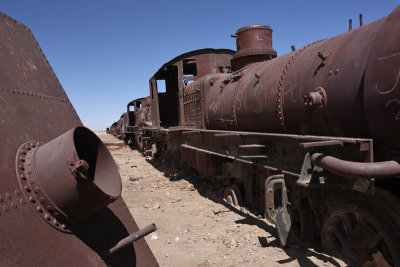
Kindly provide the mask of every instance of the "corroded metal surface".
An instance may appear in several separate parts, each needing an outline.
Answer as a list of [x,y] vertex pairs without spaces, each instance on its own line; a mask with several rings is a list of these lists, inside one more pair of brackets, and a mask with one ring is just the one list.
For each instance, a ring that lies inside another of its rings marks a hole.
[[232,61],[232,69],[237,70],[242,68],[247,64],[271,59],[276,57],[277,54],[272,45],[272,30],[269,26],[263,25],[251,25],[239,28],[235,34],[230,36],[237,38],[236,39],[237,52],[234,55]]
[[[398,77],[398,37],[399,10],[387,17],[329,39],[316,42],[277,58],[262,62],[253,63],[231,74],[220,74],[217,80],[210,84],[202,83],[203,90],[209,91],[206,108],[207,126],[212,129],[231,130],[239,129],[247,131],[268,132],[281,132],[333,136],[351,136],[376,138],[379,144],[390,143],[396,148],[400,142],[391,125],[396,122],[397,109]],[[389,156],[379,153],[380,160]]]
[[114,162],[103,144],[88,130],[84,128],[73,107],[31,32],[26,26],[3,14],[0,14],[0,59],[1,63],[0,76],[0,148],[1,153],[0,168],[0,266],[103,266],[108,265],[157,266],[155,259],[145,241],[142,239],[108,257],[101,257],[103,251],[111,247],[130,234],[139,230],[129,211],[120,196],[120,178]]

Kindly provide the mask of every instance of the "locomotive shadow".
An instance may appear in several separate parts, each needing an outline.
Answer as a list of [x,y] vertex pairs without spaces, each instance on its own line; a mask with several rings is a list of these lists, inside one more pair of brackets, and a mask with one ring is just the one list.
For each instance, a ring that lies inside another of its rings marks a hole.
[[136,254],[133,243],[109,256],[105,256],[107,249],[114,246],[123,238],[129,235],[129,233],[118,217],[114,214],[112,210],[107,207],[102,210],[92,215],[79,225],[71,227],[71,230],[75,236],[96,252],[108,266],[136,266]]
[[268,238],[273,237],[273,241],[268,241],[267,236],[258,236],[259,244],[263,247],[270,247],[281,248],[288,258],[277,262],[280,264],[286,264],[295,261],[301,266],[318,266],[309,259],[309,257],[314,257],[325,263],[329,263],[335,266],[341,266],[334,258],[312,250],[310,249],[318,249],[311,246],[305,247],[304,245],[292,246],[282,248],[275,227],[265,221],[265,220],[257,218],[257,211],[249,209],[250,213],[244,212],[243,209],[237,208],[223,201],[223,192],[224,188],[221,186],[214,186],[210,181],[201,178],[195,170],[186,165],[175,167],[170,166],[160,158],[147,158],[146,161],[148,162],[172,182],[184,180],[190,183],[198,191],[200,195],[214,202],[222,205],[227,209],[241,216],[242,218],[234,222],[237,224],[242,224],[253,225],[265,231]]

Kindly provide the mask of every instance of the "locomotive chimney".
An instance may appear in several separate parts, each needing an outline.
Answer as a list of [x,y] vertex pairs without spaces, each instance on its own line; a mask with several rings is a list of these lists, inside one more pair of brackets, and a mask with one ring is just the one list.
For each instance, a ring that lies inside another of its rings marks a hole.
[[232,69],[237,70],[251,63],[268,60],[276,57],[277,55],[276,51],[272,48],[272,30],[269,26],[263,25],[250,25],[241,28],[237,30],[236,34],[231,36],[236,38],[237,50],[233,57],[232,62]]

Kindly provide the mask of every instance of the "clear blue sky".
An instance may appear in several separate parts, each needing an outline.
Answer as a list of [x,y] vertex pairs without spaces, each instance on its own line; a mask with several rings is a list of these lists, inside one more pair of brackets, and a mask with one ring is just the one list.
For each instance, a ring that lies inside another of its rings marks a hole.
[[93,130],[103,130],[119,117],[124,112],[126,103],[133,99],[149,95],[148,80],[163,63],[182,53],[201,48],[224,48],[235,49],[235,40],[229,37],[240,27],[251,24],[266,24],[273,28],[273,45],[279,56],[288,52],[293,43],[297,48],[314,41],[340,34],[348,29],[348,19],[353,18],[353,28],[358,26],[358,14],[363,13],[365,24],[387,15],[400,3],[392,0],[363,0],[358,1],[332,0],[308,0],[240,1],[230,0],[198,1],[92,0],[1,0],[1,11],[30,27],[58,77],[84,124]]

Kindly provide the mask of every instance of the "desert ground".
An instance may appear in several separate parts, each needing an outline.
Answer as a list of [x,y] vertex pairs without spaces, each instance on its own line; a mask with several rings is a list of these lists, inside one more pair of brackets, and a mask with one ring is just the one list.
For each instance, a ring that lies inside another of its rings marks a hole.
[[122,141],[104,132],[97,132],[98,136],[106,143],[119,168],[123,185],[122,196],[130,211],[140,228],[144,227],[153,222],[158,226],[157,231],[145,237],[160,266],[319,266],[346,266],[343,262],[337,259],[309,248],[292,245],[284,249],[280,246],[274,226],[261,217],[244,209],[237,209],[222,201],[222,190],[213,188],[211,184],[203,180],[192,170],[184,168],[178,170],[169,168],[167,163],[160,159],[152,159],[129,147],[124,145]]

